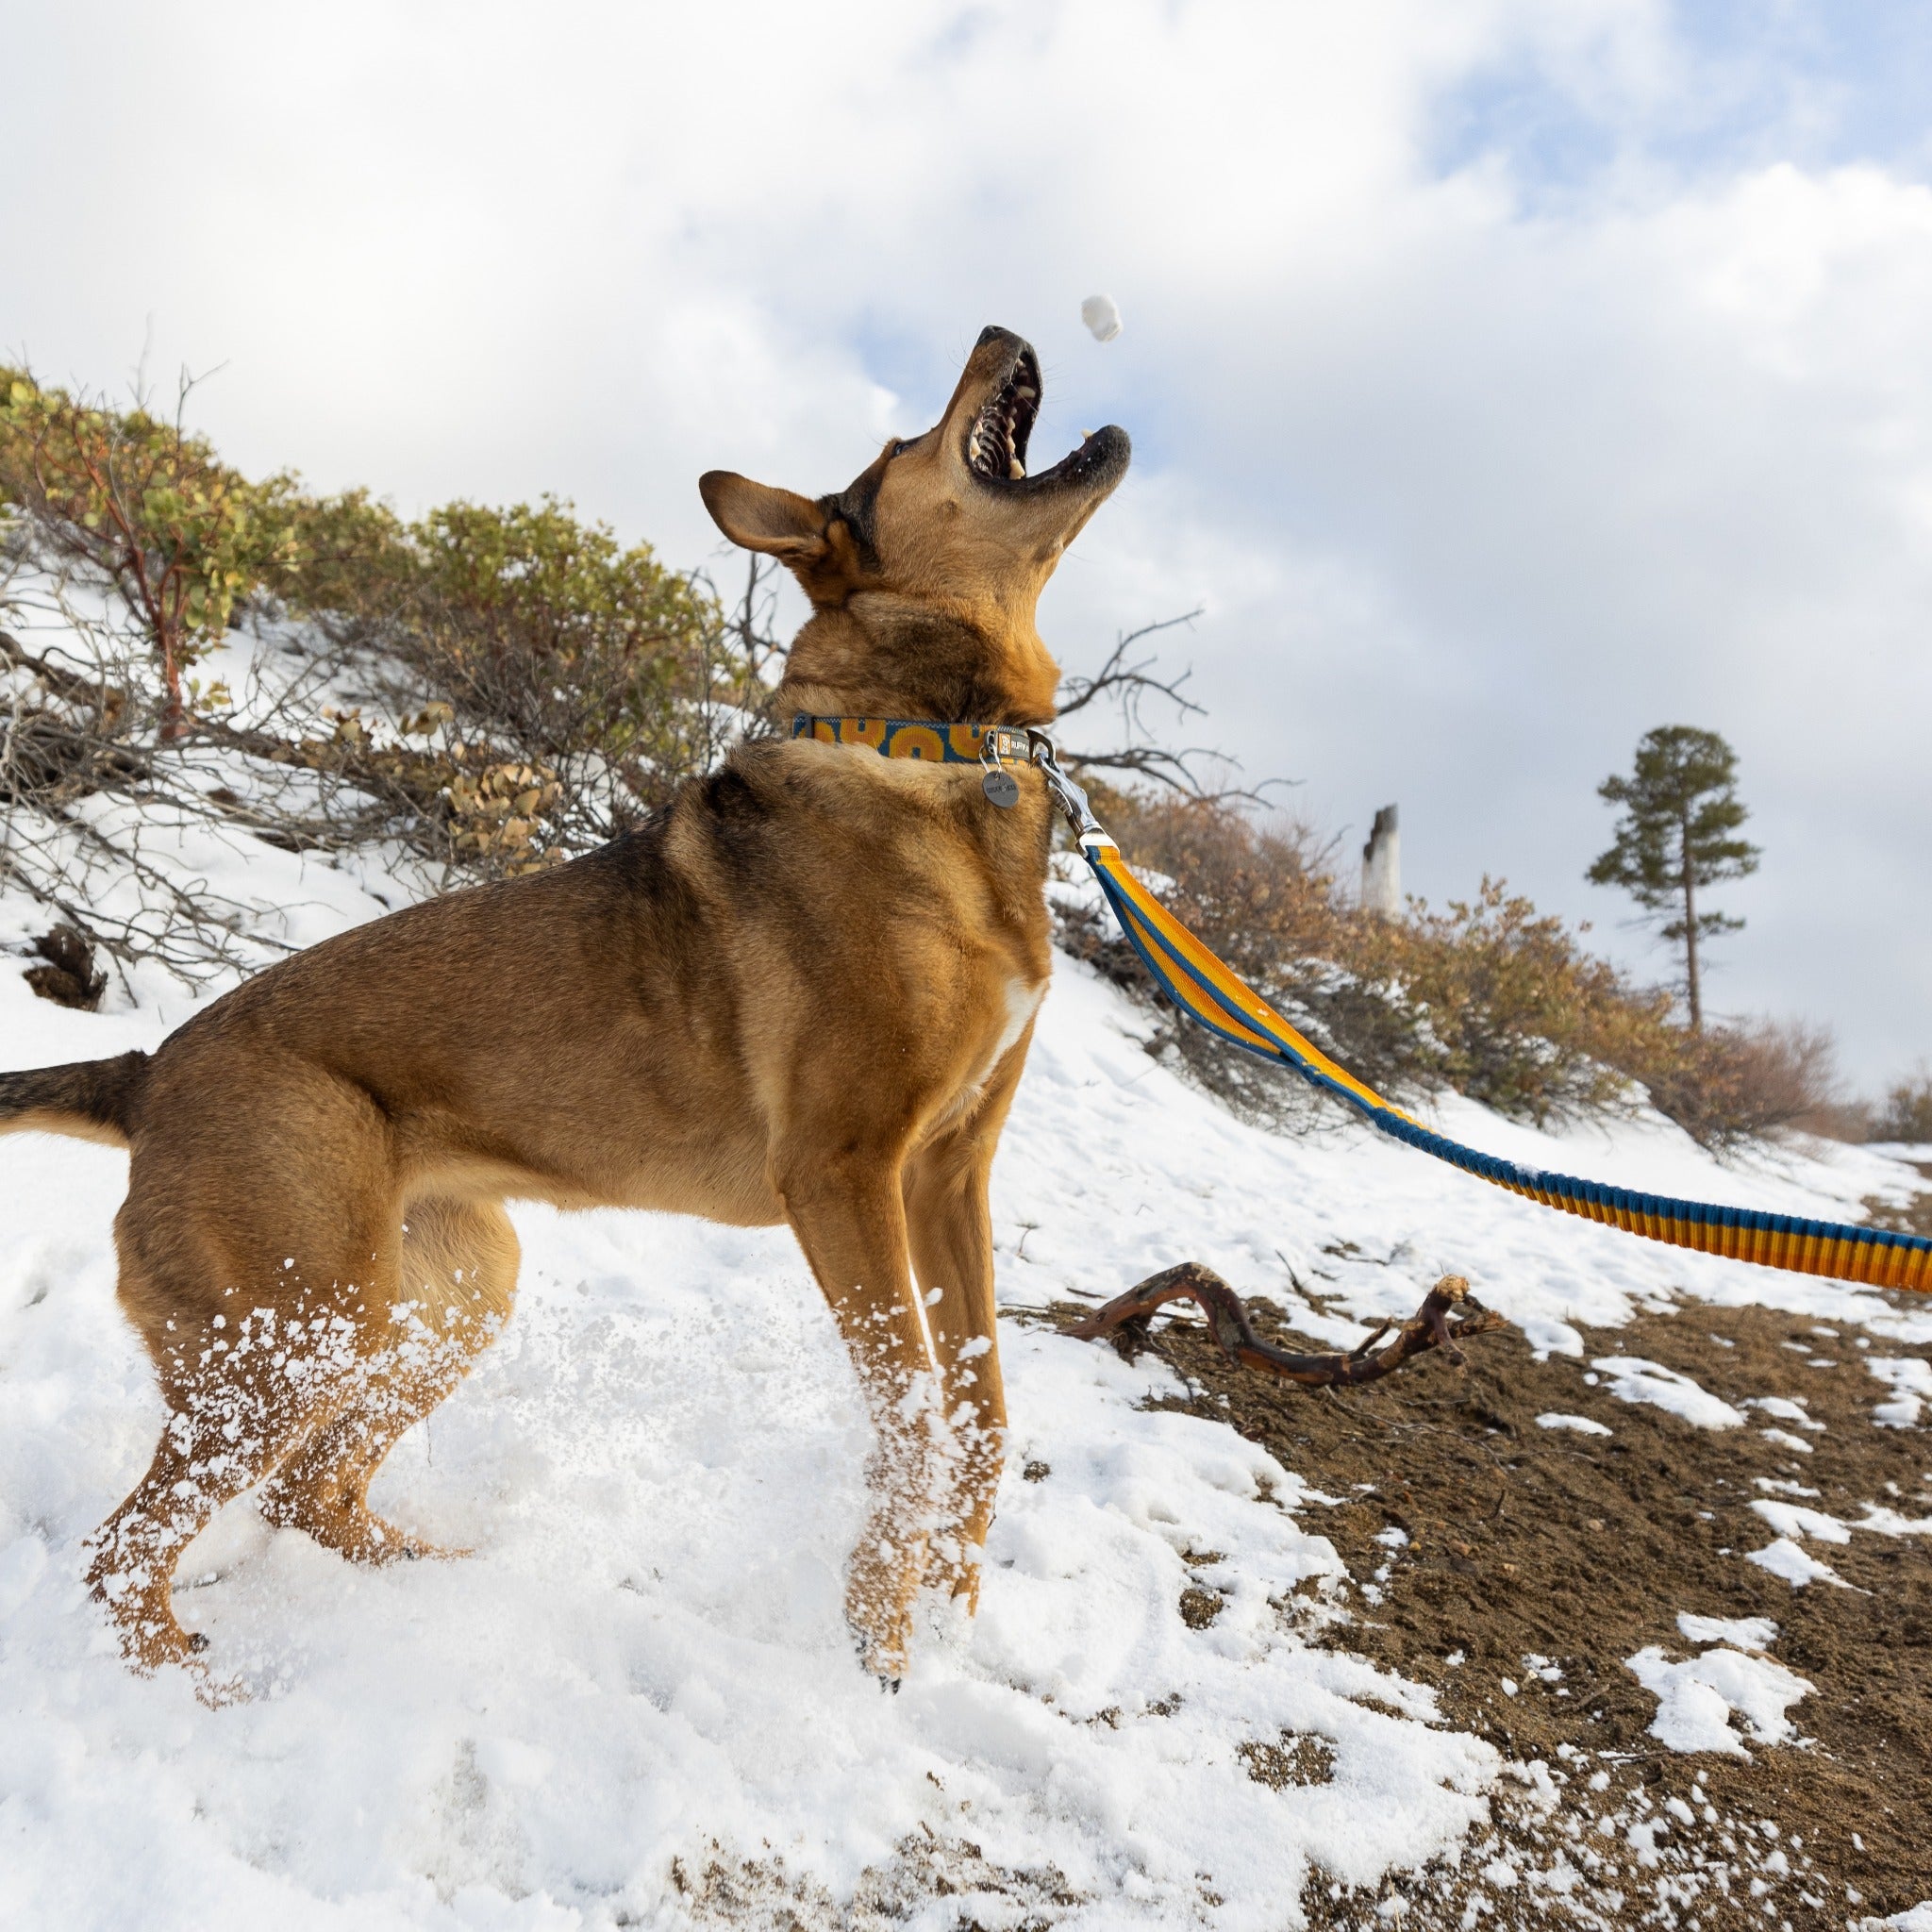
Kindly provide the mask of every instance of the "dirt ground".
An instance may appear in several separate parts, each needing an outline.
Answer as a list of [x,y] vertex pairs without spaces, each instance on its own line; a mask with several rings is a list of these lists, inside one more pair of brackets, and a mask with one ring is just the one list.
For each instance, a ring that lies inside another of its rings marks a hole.
[[[1182,1408],[1228,1423],[1339,1503],[1299,1510],[1300,1521],[1332,1539],[1352,1577],[1339,1594],[1289,1607],[1308,1635],[1437,1686],[1445,1720],[1491,1739],[1507,1758],[1549,1770],[1498,1791],[1494,1829],[1448,1864],[1390,1880],[1373,1896],[1315,1880],[1302,1902],[1314,1925],[1842,1926],[1932,1897],[1932,1536],[1855,1530],[1848,1543],[1804,1542],[1843,1580],[1798,1587],[1745,1559],[1777,1535],[1752,1501],[1793,1502],[1857,1524],[1870,1503],[1908,1520],[1932,1518],[1932,1431],[1874,1425],[1874,1408],[1891,1392],[1864,1368],[1864,1357],[1908,1352],[1804,1318],[1690,1302],[1612,1331],[1586,1332],[1584,1357],[1538,1358],[1513,1329],[1472,1342],[1466,1370],[1433,1356],[1366,1390],[1307,1391],[1226,1363],[1202,1328],[1157,1318],[1151,1344],[1191,1386]],[[1802,1740],[1771,1746],[1740,1734],[1750,1758],[1668,1751],[1648,1730],[1658,1707],[1624,1662],[1650,1644],[1675,1659],[1697,1654],[1675,1623],[1678,1612],[1776,1623],[1771,1656],[1816,1687],[1789,1714]],[[1800,1396],[1820,1430],[1751,1407],[1747,1426],[1701,1429],[1662,1408],[1619,1400],[1590,1364],[1608,1356],[1649,1357],[1729,1402]],[[1291,1738],[1252,1756],[1252,1775],[1268,1784],[1321,1782],[1327,1769],[1320,1740]],[[1214,1552],[1201,1552],[1180,1610],[1192,1623],[1215,1615]],[[1257,1329],[1302,1349],[1324,1345],[1282,1327],[1256,1302]],[[1548,1412],[1594,1419],[1609,1436],[1538,1425]]]

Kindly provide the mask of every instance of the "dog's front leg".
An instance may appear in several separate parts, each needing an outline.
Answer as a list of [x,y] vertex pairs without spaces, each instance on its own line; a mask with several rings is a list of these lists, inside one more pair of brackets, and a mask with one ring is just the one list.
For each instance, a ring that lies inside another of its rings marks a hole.
[[1008,1417],[996,1333],[993,1249],[989,1197],[991,1171],[999,1138],[1020,1081],[1031,1033],[1030,1025],[1002,1061],[971,1113],[918,1150],[905,1166],[905,1198],[910,1245],[920,1288],[924,1293],[940,1372],[945,1419],[941,1519],[933,1538],[928,1580],[944,1585],[973,1611],[977,1607],[983,1550],[1004,1466]]
[[976,1610],[982,1554],[1004,1463],[1007,1413],[996,1336],[988,1172],[992,1147],[941,1145],[909,1161],[906,1191],[911,1246],[920,1287],[925,1291],[942,1395],[944,1421],[939,1486],[942,1498],[927,1576]]
[[905,1670],[912,1601],[924,1573],[927,1532],[934,1510],[934,1422],[939,1397],[938,1377],[923,1311],[914,1297],[897,1161],[850,1158],[803,1166],[779,1176],[787,1214],[840,1326],[858,1377],[878,1439],[869,1474],[874,1503],[850,1564],[845,1607],[869,1670],[894,1683]]

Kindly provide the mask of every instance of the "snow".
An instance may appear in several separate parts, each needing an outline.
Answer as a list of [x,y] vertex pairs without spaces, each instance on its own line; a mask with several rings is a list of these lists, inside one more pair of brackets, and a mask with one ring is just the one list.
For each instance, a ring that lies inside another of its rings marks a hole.
[[[708,1869],[744,1870],[808,1918],[915,1843],[961,1847],[956,1894],[908,1924],[1013,1921],[986,1874],[1033,1873],[1075,1924],[1289,1924],[1310,1868],[1357,1885],[1459,1845],[1506,1765],[1491,1743],[1445,1726],[1430,1689],[1301,1639],[1291,1601],[1333,1618],[1345,1599],[1316,1469],[1286,1469],[1222,1425],[1141,1406],[1180,1390],[1167,1370],[1027,1324],[1025,1310],[1109,1295],[1163,1265],[1196,1257],[1331,1345],[1352,1346],[1454,1271],[1546,1352],[1581,1357],[1581,1333],[1691,1298],[1784,1308],[1912,1348],[1932,1344],[1932,1317],[1856,1290],[1665,1249],[1545,1210],[1354,1127],[1289,1140],[1244,1126],[1144,1051],[1154,1021],[1080,966],[1060,960],[994,1176],[996,1261],[1013,1435],[976,1624],[933,1606],[901,1695],[885,1697],[856,1663],[840,1611],[842,1563],[861,1513],[865,1441],[848,1365],[790,1235],[650,1216],[514,1208],[525,1257],[518,1312],[467,1385],[391,1458],[376,1507],[469,1557],[365,1573],[233,1506],[183,1558],[177,1605],[246,1700],[208,1709],[182,1674],[129,1675],[82,1587],[83,1541],[145,1466],[160,1416],[145,1360],[115,1307],[111,1225],[126,1159],[85,1142],[20,1135],[0,1144],[0,1923],[528,1928],[681,1924]],[[1722,1167],[1657,1117],[1541,1133],[1450,1094],[1430,1111],[1442,1131],[1505,1157],[1630,1187],[1835,1217],[1896,1180],[1896,1165],[1859,1148],[1772,1149]],[[378,851],[326,863],[209,830],[148,826],[146,852],[249,906],[263,957],[380,914],[408,894]],[[97,1015],[53,1008],[0,969],[0,1066],[96,1058],[156,1042],[201,1004],[168,978],[138,970]],[[1804,1684],[1767,1660],[1724,1648],[1680,1665],[1640,1652],[1687,1726],[1774,1740]],[[1614,1356],[1595,1364],[1616,1393],[1715,1427],[1743,1416],[1658,1364]],[[1249,1777],[1240,1747],[1313,1732],[1331,1747],[1332,1780],[1274,1791]],[[1796,1584],[1835,1576],[1785,1536],[1753,1558]],[[0,947],[45,928],[43,913],[0,896]],[[1191,1628],[1177,1608],[1186,1588],[1220,1593],[1213,1622]]]
[[1536,1419],[1539,1426],[1547,1429],[1557,1429],[1609,1438],[1614,1433],[1608,1426],[1591,1418],[1581,1415],[1552,1411],[1540,1414]]
[[[1802,1541],[1808,1537],[1830,1543],[1848,1544],[1855,1529],[1893,1537],[1932,1535],[1932,1517],[1910,1518],[1887,1507],[1866,1502],[1859,1521],[1850,1524],[1826,1512],[1767,1498],[1753,1500],[1750,1507],[1785,1539]],[[1817,1494],[1809,1490],[1801,1493]]]
[[1801,1541],[1808,1537],[1828,1542],[1845,1544],[1851,1541],[1851,1529],[1838,1518],[1826,1512],[1767,1498],[1752,1500],[1750,1507],[1766,1521],[1781,1537]]
[[1745,1397],[1742,1407],[1754,1408],[1796,1424],[1801,1427],[1813,1432],[1824,1432],[1825,1425],[1811,1417],[1803,1399],[1774,1396]]
[[1751,1756],[1729,1721],[1733,1710],[1743,1719],[1747,1737],[1767,1743],[1783,1743],[1795,1734],[1785,1712],[1816,1687],[1770,1658],[1724,1647],[1712,1648],[1689,1660],[1671,1662],[1661,1649],[1651,1645],[1625,1661],[1647,1691],[1659,1698],[1659,1708],[1648,1729],[1671,1750],[1680,1753],[1717,1752],[1748,1759]]
[[1083,299],[1080,311],[1082,321],[1096,341],[1107,342],[1118,337],[1122,329],[1122,317],[1117,304],[1112,297],[1105,294],[1095,294]]
[[1850,1932],[1932,1932],[1932,1900],[1927,1900],[1898,1913],[1884,1917],[1868,1917],[1853,1922]]
[[1779,1537],[1765,1548],[1748,1554],[1746,1559],[1783,1578],[1795,1589],[1804,1588],[1816,1580],[1848,1588],[1840,1577],[1826,1564],[1813,1557],[1795,1541],[1787,1537]]
[[1920,1535],[1932,1535],[1932,1517],[1909,1518],[1882,1506],[1867,1503],[1862,1506],[1865,1513],[1852,1527],[1890,1536]]
[[1776,1640],[1778,1625],[1772,1619],[1757,1617],[1725,1619],[1681,1611],[1675,1619],[1680,1632],[1689,1642],[1705,1644],[1726,1643],[1746,1651],[1764,1651]]
[[1609,1392],[1623,1401],[1657,1407],[1700,1428],[1722,1429],[1743,1425],[1745,1418],[1738,1409],[1706,1391],[1690,1376],[1641,1357],[1611,1357],[1593,1361],[1592,1368],[1609,1378]]
[[1917,1427],[1924,1405],[1932,1404],[1932,1362],[1924,1358],[1867,1357],[1867,1366],[1872,1374],[1893,1389],[1892,1398],[1875,1407],[1873,1419],[1881,1425],[1898,1428]]

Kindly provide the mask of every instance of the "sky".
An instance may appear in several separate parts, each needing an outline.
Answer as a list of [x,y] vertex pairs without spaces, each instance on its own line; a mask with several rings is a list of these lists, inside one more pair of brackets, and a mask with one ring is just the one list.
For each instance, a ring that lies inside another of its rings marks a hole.
[[[693,486],[720,466],[816,494],[850,480],[886,436],[926,426],[986,322],[1028,335],[1047,378],[1036,468],[1108,420],[1132,432],[1136,466],[1049,587],[1041,627],[1068,670],[1092,669],[1121,630],[1199,608],[1193,626],[1162,641],[1208,714],[1187,726],[1354,852],[1378,805],[1401,805],[1405,888],[1441,905],[1501,875],[1643,976],[1668,977],[1671,958],[1586,872],[1612,827],[1596,788],[1659,723],[1718,729],[1735,745],[1761,869],[1718,896],[1747,926],[1712,949],[1711,1008],[1829,1024],[1850,1080],[1872,1091],[1932,1054],[1932,662],[1922,643],[1932,575],[1932,13],[1890,0],[1666,6],[1659,0],[1017,0],[830,5],[154,4],[53,9],[0,0],[9,70],[0,130],[0,348],[51,379],[108,392],[201,372],[190,416],[246,470],[295,468],[323,490],[366,483],[402,508],[559,493],[678,564],[735,575]],[[1083,296],[1114,296],[1126,326],[1103,346],[1078,322]]]

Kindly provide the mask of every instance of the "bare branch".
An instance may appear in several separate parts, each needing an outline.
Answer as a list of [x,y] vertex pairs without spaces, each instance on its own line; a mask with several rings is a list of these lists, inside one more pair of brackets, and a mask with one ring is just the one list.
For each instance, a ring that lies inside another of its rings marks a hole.
[[1158,655],[1150,655],[1132,664],[1127,656],[1145,638],[1181,626],[1189,626],[1203,614],[1203,606],[1175,617],[1152,622],[1121,636],[1098,673],[1091,677],[1074,676],[1064,680],[1057,716],[1063,721],[1100,699],[1110,698],[1122,704],[1136,730],[1141,728],[1138,707],[1150,692],[1168,700],[1183,714],[1205,715],[1203,708],[1183,695],[1181,688],[1191,676],[1191,667],[1174,679],[1162,679],[1152,675]]
[[1196,768],[1202,762],[1238,770],[1237,762],[1217,748],[1196,746],[1175,749],[1160,742],[1142,714],[1142,706],[1152,698],[1173,706],[1181,716],[1206,714],[1183,691],[1192,670],[1169,677],[1158,675],[1157,654],[1135,655],[1137,645],[1160,633],[1191,625],[1202,613],[1200,608],[1181,615],[1149,623],[1121,636],[1096,674],[1065,679],[1057,716],[1061,723],[1103,700],[1116,705],[1127,742],[1108,749],[1087,751],[1066,748],[1060,754],[1070,767],[1090,772],[1109,772],[1151,781],[1189,798],[1259,804],[1272,786],[1291,781],[1271,780],[1257,789],[1208,783]]
[[1375,1346],[1394,1324],[1385,1322],[1355,1351],[1296,1354],[1275,1348],[1257,1338],[1238,1294],[1224,1279],[1197,1262],[1186,1262],[1158,1273],[1111,1301],[1067,1332],[1078,1340],[1112,1336],[1124,1353],[1145,1339],[1153,1312],[1171,1300],[1191,1299],[1204,1309],[1216,1342],[1230,1360],[1310,1387],[1360,1385],[1389,1374],[1418,1355],[1441,1348],[1451,1364],[1463,1365],[1458,1341],[1503,1328],[1504,1319],[1474,1300],[1464,1276],[1444,1274],[1428,1293],[1415,1316],[1395,1328],[1394,1339],[1379,1349]]

